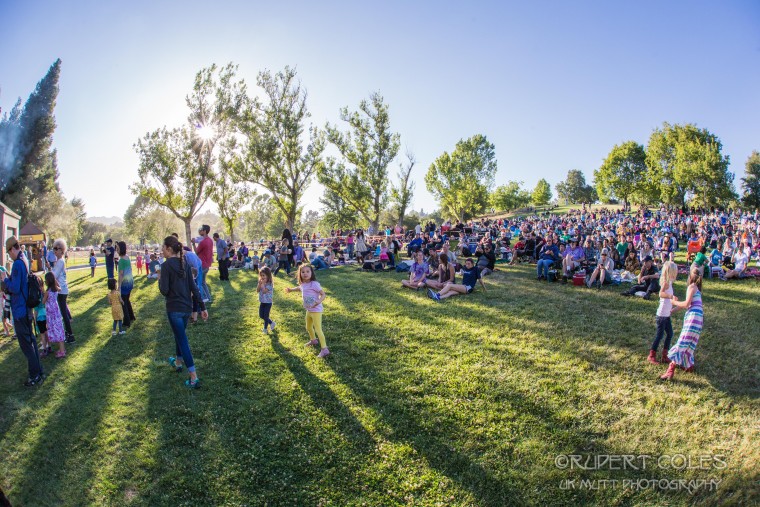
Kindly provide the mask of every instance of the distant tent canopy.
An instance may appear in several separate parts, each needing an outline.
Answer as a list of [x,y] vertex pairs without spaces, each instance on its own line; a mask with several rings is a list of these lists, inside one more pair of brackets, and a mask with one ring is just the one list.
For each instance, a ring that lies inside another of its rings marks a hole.
[[27,222],[21,229],[19,235],[19,243],[25,245],[30,254],[31,267],[33,271],[42,271],[44,267],[43,250],[40,245],[46,244],[46,236],[33,222]]
[[27,222],[21,229],[19,233],[19,243],[35,243],[40,241],[45,242],[46,238],[44,232],[39,229],[35,224],[31,222]]

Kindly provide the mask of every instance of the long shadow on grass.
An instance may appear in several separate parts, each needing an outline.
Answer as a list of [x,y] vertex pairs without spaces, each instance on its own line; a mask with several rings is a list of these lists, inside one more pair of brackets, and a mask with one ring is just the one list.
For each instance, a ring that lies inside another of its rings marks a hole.
[[[135,354],[135,342],[130,341],[133,336],[106,338],[98,342],[97,335],[109,336],[98,329],[98,320],[92,313],[103,311],[103,305],[98,302],[87,311],[76,316],[80,324],[76,331],[82,337],[90,337],[89,343],[81,343],[82,353],[87,349],[96,348],[87,359],[85,367],[72,379],[49,379],[43,388],[50,388],[52,383],[65,383],[63,393],[56,393],[64,399],[52,398],[49,403],[60,403],[42,424],[37,438],[25,453],[23,468],[18,474],[12,491],[22,504],[35,505],[47,505],[67,503],[91,503],[95,500],[88,496],[94,472],[91,468],[93,457],[108,450],[98,448],[98,433],[108,402],[108,393],[119,374],[128,374],[123,367]],[[39,470],[45,470],[45,481],[39,481]]]
[[[410,445],[435,469],[469,492],[481,505],[522,504],[526,502],[516,481],[501,477],[478,462],[479,451],[462,452],[456,448],[467,444],[459,443],[457,438],[466,433],[468,428],[460,427],[449,412],[431,411],[424,402],[425,393],[422,398],[391,389],[404,369],[403,364],[405,360],[397,354],[390,354],[395,359],[389,364],[383,342],[373,349],[363,349],[361,355],[349,353],[337,344],[334,349],[338,355],[346,353],[359,363],[345,367],[337,360],[327,362],[336,374],[364,403],[373,408],[391,430],[387,438],[392,441]],[[524,412],[529,412],[531,421],[545,430],[550,426],[561,427],[546,407],[539,406],[513,392],[510,397],[499,400],[511,407],[520,406]],[[362,319],[363,312],[352,301],[341,301],[353,317],[348,324],[348,329],[360,329],[363,337],[384,337],[388,331]],[[377,290],[361,300],[360,306],[384,303],[404,304],[404,298],[396,294],[382,294]]]
[[[249,298],[255,277],[231,274],[231,284],[225,283],[211,308],[211,321],[191,326],[188,332],[194,357],[203,386],[200,391],[191,391],[179,386],[185,375],[177,376],[166,367],[154,368],[149,379],[147,417],[158,434],[152,468],[147,473],[156,478],[146,489],[137,491],[139,504],[160,505],[186,500],[209,505],[234,504],[263,504],[306,505],[318,503],[321,496],[320,476],[333,447],[340,446],[328,435],[313,434],[313,422],[303,416],[300,391],[292,392],[284,363],[293,369],[297,381],[312,384],[306,392],[325,398],[328,392],[294,356],[284,360],[261,347],[260,339],[252,338],[251,317],[259,305]],[[329,404],[335,408],[336,417],[352,421],[344,429],[358,454],[372,444],[371,438],[334,397]],[[163,356],[173,353],[173,341],[167,324],[166,338],[159,346]],[[284,358],[289,354],[274,338],[276,346]]]
[[[5,385],[0,387],[0,392],[6,391],[12,396],[0,398],[0,441],[13,423],[16,411],[9,404],[18,402],[14,394],[25,403],[36,403],[40,398],[45,398],[52,382],[47,382],[31,390],[21,387],[21,381],[27,377],[27,363],[15,338],[12,343],[7,344],[11,348],[7,355],[0,363],[0,372],[12,372],[5,381]],[[76,313],[78,325],[74,327],[75,334],[79,335],[79,341],[74,345],[67,345],[67,359],[62,360],[65,362],[76,356],[78,350],[86,340],[87,334],[80,334],[79,319],[90,321],[99,313],[106,310],[105,304],[100,301],[96,301],[86,310]],[[55,371],[63,365],[62,361],[55,358],[53,353],[41,359],[44,374],[50,381],[55,381]],[[56,344],[52,344],[54,351],[58,349]],[[89,329],[86,325],[82,330]],[[39,346],[39,337],[37,339]]]
[[[621,296],[609,288],[599,292],[536,282],[522,275],[508,279],[507,290],[530,295],[531,301],[538,299],[547,302],[543,307],[515,299],[513,295],[507,295],[506,302],[481,301],[487,314],[489,306],[504,312],[507,323],[516,316],[539,329],[554,327],[556,332],[546,336],[561,336],[562,341],[548,340],[564,354],[589,360],[594,356],[594,363],[605,368],[612,367],[630,374],[630,365],[602,357],[597,353],[590,357],[586,349],[588,343],[626,350],[636,360],[637,368],[648,373],[651,368],[638,359],[645,355],[654,336],[654,315],[657,303],[645,303],[636,299],[614,301]],[[729,292],[720,283],[708,282],[705,288],[705,328],[697,351],[698,375],[702,375],[718,390],[735,397],[747,397],[755,399],[760,395],[760,379],[753,368],[759,362],[746,354],[757,356],[756,349],[749,344],[756,339],[751,332],[744,333],[738,342],[729,322],[716,318],[716,314],[728,307],[711,308],[713,302]],[[740,317],[745,328],[755,329],[760,323],[757,319],[757,312],[747,311]],[[674,334],[673,344],[677,341],[683,315],[681,311],[673,314]],[[736,363],[725,361],[724,357],[745,357],[738,367],[744,372],[740,375],[729,374],[737,368]],[[477,312],[477,304],[470,299],[459,304]],[[567,299],[567,291],[577,291],[577,305]],[[751,298],[750,294],[738,291],[733,294],[737,299]],[[685,290],[683,280],[678,280],[675,291],[680,294]],[[579,336],[578,331],[588,327],[591,322],[597,327]],[[703,364],[701,358],[713,357]],[[513,310],[515,305],[519,309],[517,315]],[[748,325],[747,320],[757,322]]]
[[[523,503],[519,496],[512,497],[514,484],[496,478],[483,470],[474,470],[468,463],[469,457],[452,454],[452,436],[466,430],[445,419],[445,414],[430,413],[421,401],[416,401],[404,393],[395,393],[389,388],[402,371],[401,365],[394,361],[396,369],[385,367],[387,354],[382,348],[393,347],[393,342],[373,340],[374,348],[363,349],[359,366],[343,367],[341,362],[327,360],[336,373],[367,404],[375,407],[394,430],[391,438],[409,441],[435,467],[471,491],[480,503],[499,505],[507,498],[515,498],[514,503]],[[591,420],[577,417],[559,416],[548,406],[536,402],[530,397],[520,394],[521,389],[517,387],[498,391],[500,396],[496,401],[514,409],[521,414],[528,414],[535,431],[530,436],[541,439],[550,439],[558,454],[570,449],[584,453],[606,454],[607,450],[599,442],[604,436],[592,434],[582,428],[591,426]],[[378,286],[375,291],[365,292],[360,304],[347,300],[340,300],[352,315],[361,315],[361,307],[393,303],[392,307],[398,304],[398,294],[384,293]],[[361,329],[364,336],[385,337],[391,330],[377,327],[361,318],[355,318],[347,327],[351,329]],[[428,418],[442,418],[441,426],[446,431],[438,431],[420,423]],[[542,366],[522,360],[521,369],[540,371]],[[336,345],[333,352],[351,354],[348,350],[341,351]],[[419,319],[421,326],[429,322]],[[520,364],[520,357],[511,360]],[[599,496],[587,496],[598,501]],[[552,474],[546,473],[545,478],[549,478]]]

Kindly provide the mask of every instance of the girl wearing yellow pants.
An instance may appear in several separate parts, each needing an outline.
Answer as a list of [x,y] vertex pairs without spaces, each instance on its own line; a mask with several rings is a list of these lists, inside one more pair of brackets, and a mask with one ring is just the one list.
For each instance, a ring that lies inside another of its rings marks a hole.
[[317,357],[323,358],[331,353],[327,347],[321,324],[323,308],[322,303],[326,296],[325,292],[317,281],[313,267],[309,264],[302,264],[299,269],[297,274],[297,278],[299,286],[286,288],[286,292],[299,291],[302,293],[303,305],[306,310],[306,327],[310,340],[305,346],[315,346],[319,345],[321,349]]

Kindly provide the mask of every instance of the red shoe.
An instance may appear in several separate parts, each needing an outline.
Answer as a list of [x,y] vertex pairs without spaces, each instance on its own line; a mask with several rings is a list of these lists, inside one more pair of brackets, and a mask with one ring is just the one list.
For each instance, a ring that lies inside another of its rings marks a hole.
[[694,372],[695,370],[696,364],[693,364],[693,365],[689,367],[684,370],[686,372]]
[[650,350],[649,355],[647,358],[647,361],[653,364],[659,364],[656,357],[656,351],[652,350]]
[[661,380],[670,380],[673,378],[676,367],[676,363],[674,362],[670,362],[670,363],[666,372],[666,373],[661,376],[660,377]]
[[668,351],[664,349],[662,352],[661,357],[661,362],[663,363],[667,363],[670,361],[668,357]]

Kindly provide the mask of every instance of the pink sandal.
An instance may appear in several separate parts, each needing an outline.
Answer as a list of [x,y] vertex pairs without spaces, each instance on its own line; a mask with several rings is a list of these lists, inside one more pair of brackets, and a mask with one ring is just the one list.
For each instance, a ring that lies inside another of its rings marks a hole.
[[66,354],[65,350],[61,351],[59,351],[55,353],[55,357],[59,359],[62,358],[63,358],[67,355]]

